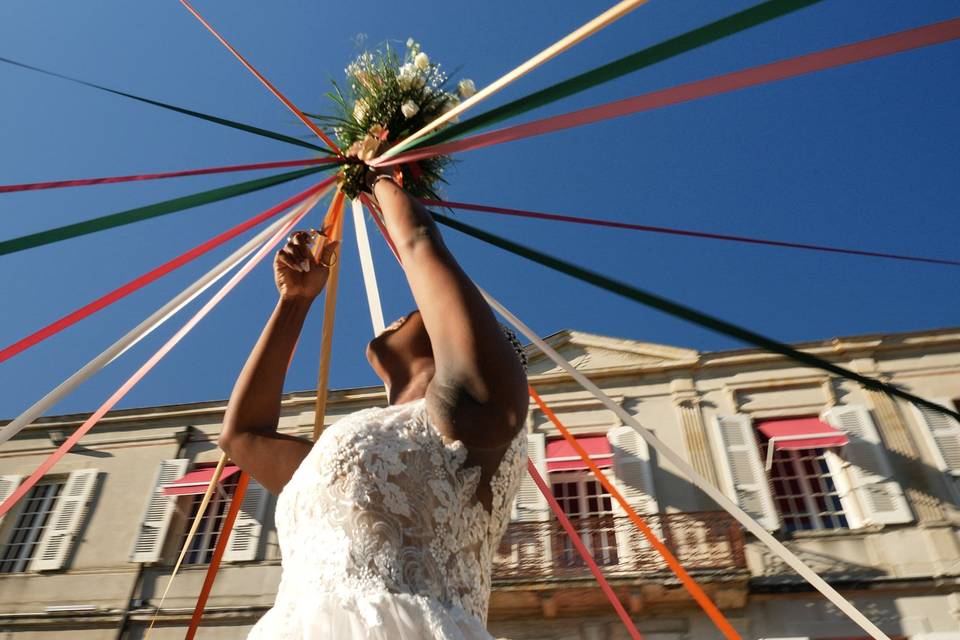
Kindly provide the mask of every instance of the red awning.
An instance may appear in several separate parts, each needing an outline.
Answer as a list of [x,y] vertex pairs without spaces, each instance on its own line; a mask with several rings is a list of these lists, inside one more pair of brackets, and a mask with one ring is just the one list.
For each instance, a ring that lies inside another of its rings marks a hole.
[[[556,439],[546,443],[546,454],[548,471],[564,471],[589,469],[581,457],[565,439]],[[582,436],[576,438],[577,443],[586,451],[592,461],[599,467],[604,468],[612,466],[612,451],[608,439],[604,434],[597,436]]]
[[769,438],[776,450],[787,451],[816,448],[837,447],[847,444],[848,438],[844,433],[816,418],[794,418],[790,419],[779,419],[759,421],[757,427],[761,432]]
[[[163,494],[169,496],[194,495],[200,495],[204,494],[215,472],[215,467],[203,467],[189,472],[180,478],[170,483],[163,485]],[[229,465],[224,467],[220,479],[221,483],[234,474],[240,471],[238,466]]]

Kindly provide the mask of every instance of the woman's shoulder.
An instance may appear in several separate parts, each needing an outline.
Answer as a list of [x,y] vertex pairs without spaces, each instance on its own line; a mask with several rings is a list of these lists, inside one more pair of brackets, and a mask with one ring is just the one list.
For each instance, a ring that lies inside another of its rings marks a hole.
[[506,448],[524,426],[527,413],[527,403],[525,394],[522,402],[498,401],[481,402],[464,387],[453,382],[434,380],[428,389],[426,400],[426,409],[433,424],[445,437],[462,441],[469,449],[494,450]]

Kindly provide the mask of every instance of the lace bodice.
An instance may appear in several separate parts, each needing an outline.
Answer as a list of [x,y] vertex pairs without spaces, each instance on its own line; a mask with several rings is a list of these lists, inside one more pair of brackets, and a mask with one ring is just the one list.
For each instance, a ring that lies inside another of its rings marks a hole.
[[526,437],[522,430],[509,446],[491,482],[493,508],[488,513],[475,496],[481,468],[463,466],[468,451],[460,441],[445,442],[428,417],[424,399],[408,404],[357,411],[327,428],[285,488],[277,501],[276,520],[282,554],[283,576],[276,604],[290,598],[309,603],[312,594],[336,595],[346,607],[356,606],[370,625],[377,625],[378,609],[370,604],[383,592],[415,597],[427,611],[439,607],[446,611],[461,611],[486,622],[492,557],[507,524],[512,500],[518,487],[526,455]]

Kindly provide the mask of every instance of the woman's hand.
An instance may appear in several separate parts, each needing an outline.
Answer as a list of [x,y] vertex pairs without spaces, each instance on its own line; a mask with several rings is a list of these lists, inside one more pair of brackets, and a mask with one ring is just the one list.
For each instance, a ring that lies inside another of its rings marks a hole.
[[381,129],[373,131],[362,140],[355,142],[344,154],[349,158],[358,160],[364,165],[363,190],[367,192],[374,203],[378,205],[374,191],[374,186],[379,175],[388,175],[396,181],[396,172],[398,168],[394,166],[382,167],[372,167],[367,163],[389,149],[393,145],[388,145],[383,142],[385,132]]
[[[338,250],[339,242],[332,241],[322,233],[312,230],[311,232],[299,231],[292,234],[285,246],[275,255],[274,266],[275,282],[281,299],[313,300],[321,293],[327,281],[330,269],[339,258]],[[311,240],[316,240],[315,248],[311,249]]]

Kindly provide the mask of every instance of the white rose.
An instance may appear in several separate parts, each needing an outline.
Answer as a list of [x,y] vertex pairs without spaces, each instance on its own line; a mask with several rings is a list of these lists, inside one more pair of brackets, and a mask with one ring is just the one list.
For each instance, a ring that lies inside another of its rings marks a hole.
[[470,79],[463,79],[458,84],[458,91],[462,99],[467,99],[476,94],[477,91],[474,82]]
[[359,121],[363,120],[366,116],[368,111],[368,106],[364,100],[360,99],[355,104],[353,112],[353,116],[355,120]]
[[414,58],[414,63],[417,68],[422,71],[428,69],[430,62],[428,55],[423,52],[419,52]]
[[418,113],[420,109],[418,105],[412,100],[408,100],[401,106],[401,110],[403,114],[407,119],[411,118]]
[[[459,105],[461,101],[456,95],[452,94],[448,94],[447,98],[443,106],[442,111],[444,114],[450,111]],[[459,117],[455,116],[448,121],[455,123],[459,121]]]
[[406,91],[413,87],[417,81],[417,72],[414,66],[410,63],[406,63],[400,67],[397,77],[398,82],[402,90]]
[[406,46],[409,48],[413,48],[415,46],[415,42],[413,38],[411,36],[406,42]]

